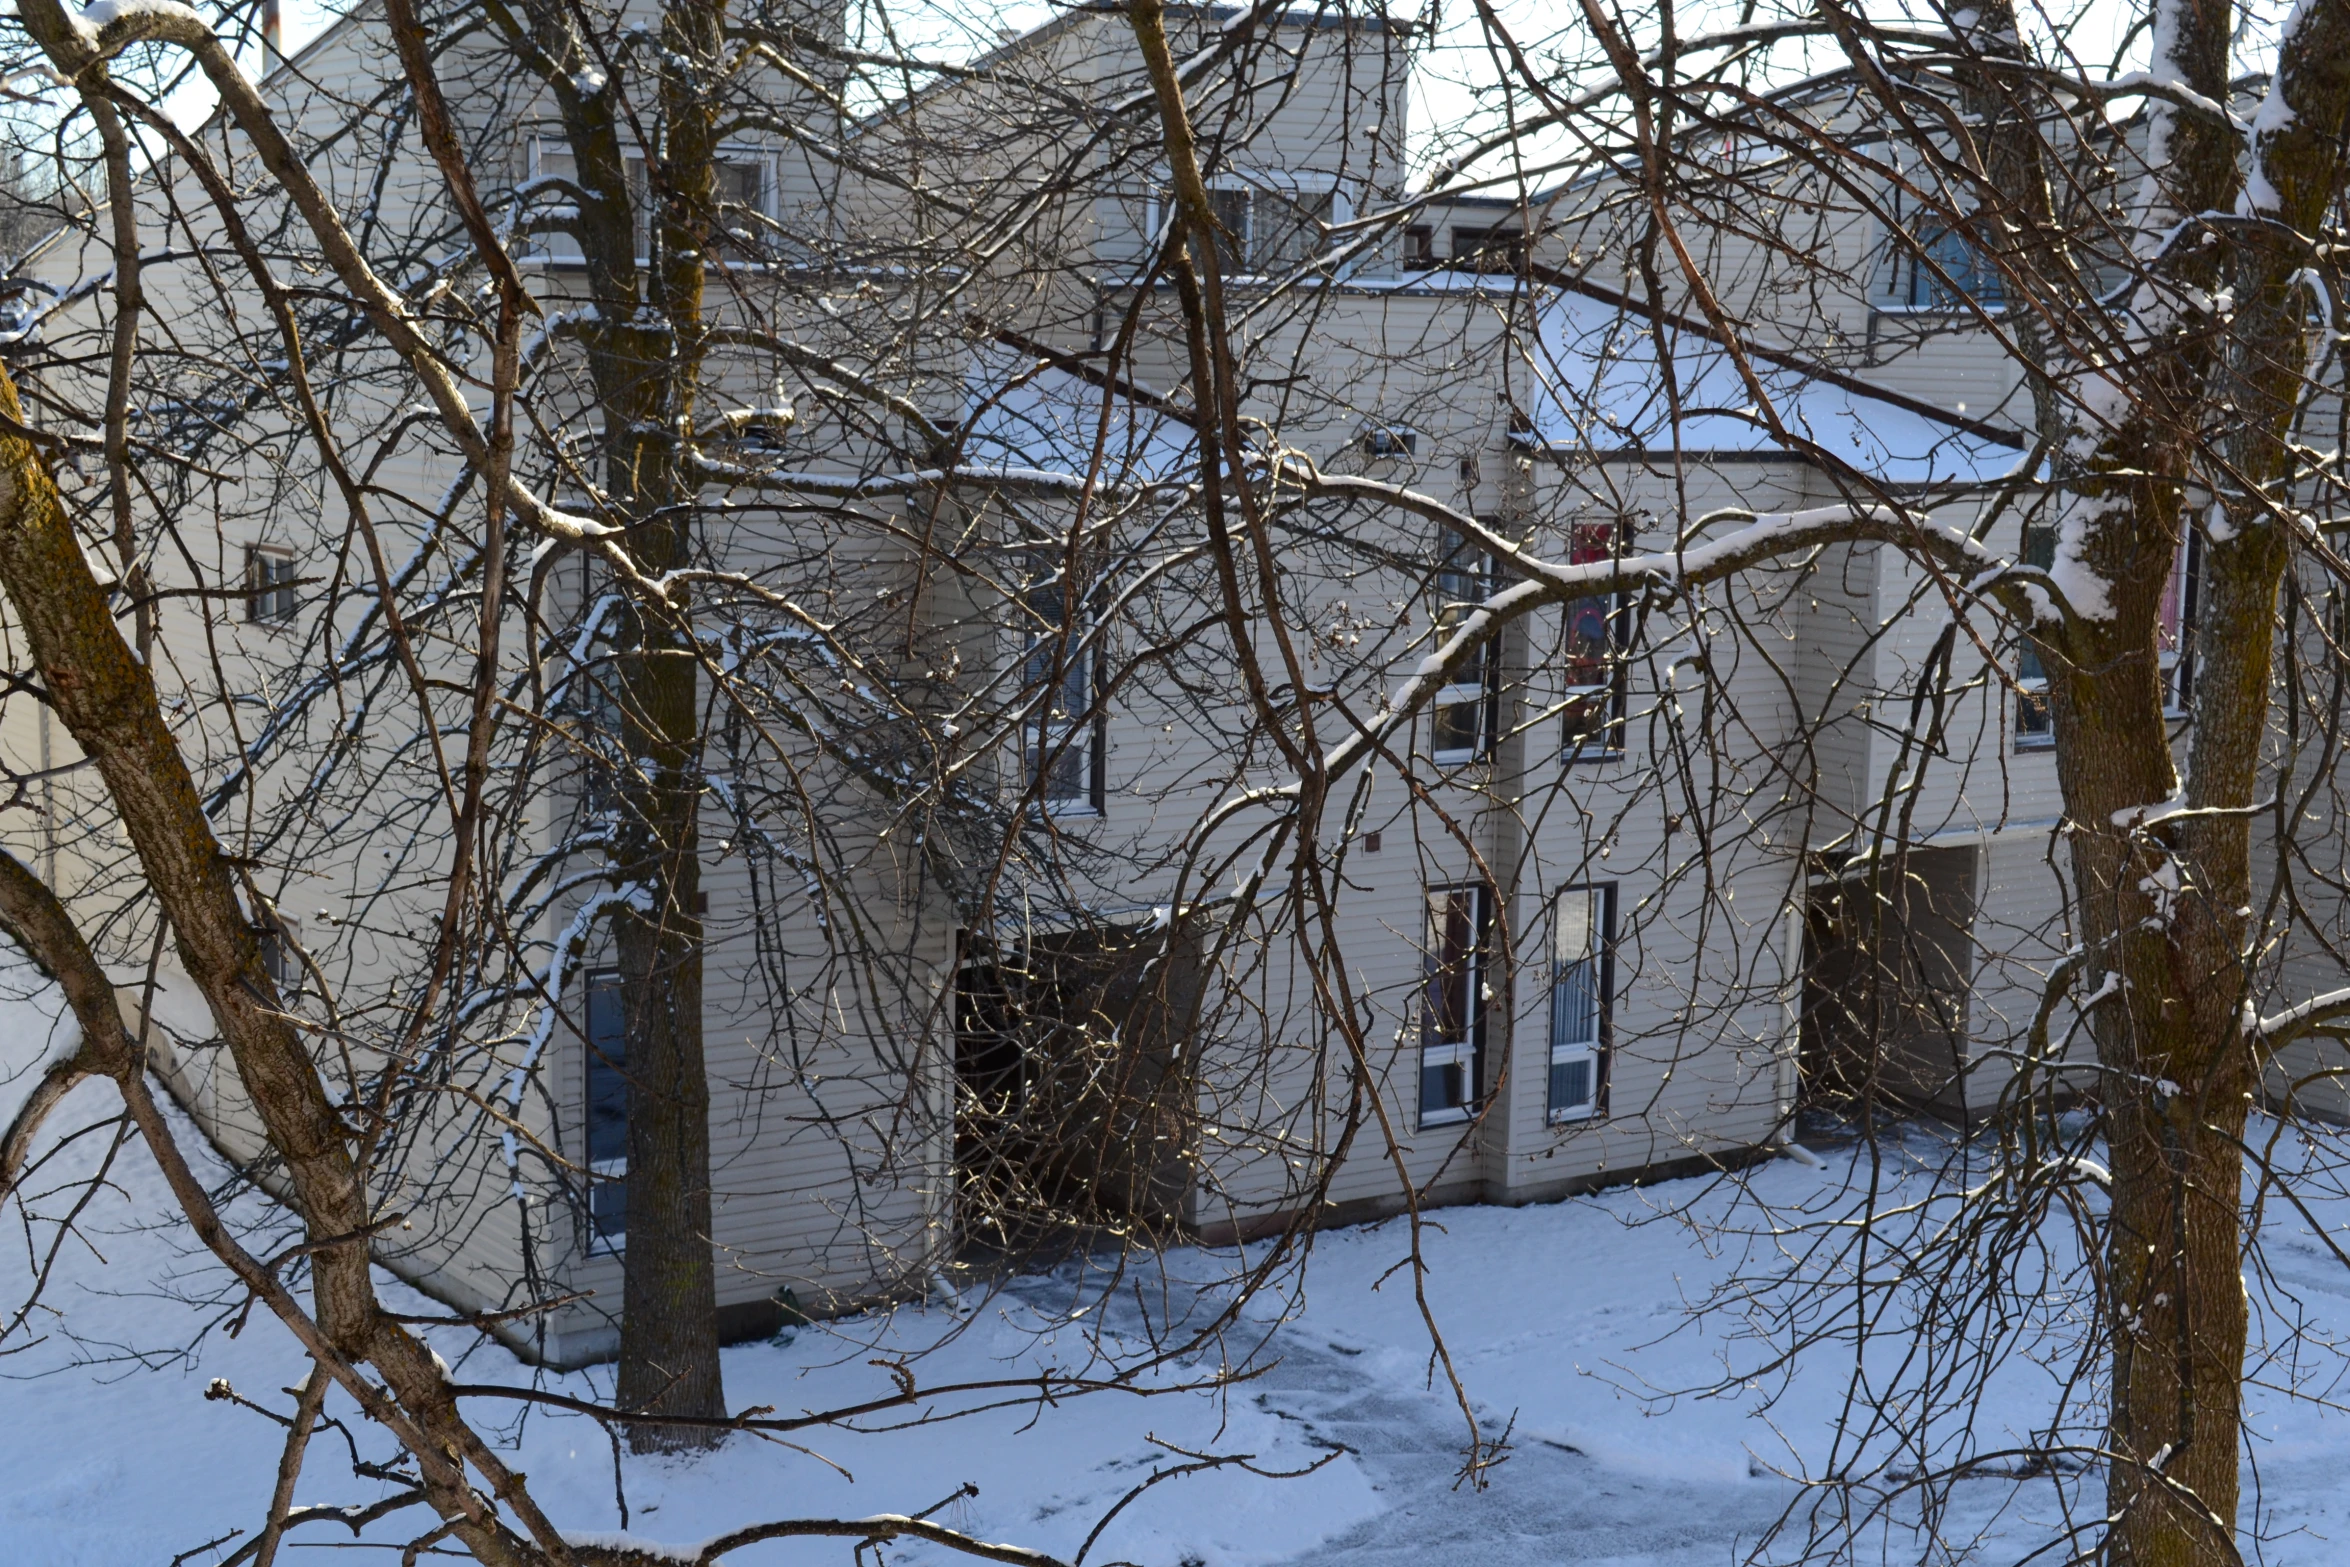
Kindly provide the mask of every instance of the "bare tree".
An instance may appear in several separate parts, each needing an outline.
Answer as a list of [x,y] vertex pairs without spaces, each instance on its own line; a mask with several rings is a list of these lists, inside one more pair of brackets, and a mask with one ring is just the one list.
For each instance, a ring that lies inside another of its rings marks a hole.
[[[1794,1260],[1739,1285],[1785,1355],[1852,1354],[1855,1398],[1805,1543],[1833,1555],[1910,1508],[1931,1536],[1956,1482],[1999,1459],[2102,1476],[2063,1549],[2132,1565],[2237,1559],[2241,1395],[2262,1205],[2306,1201],[2329,1177],[2250,1143],[2251,1113],[2323,1113],[2343,985],[2335,330],[2350,11],[2313,0],[2282,26],[2265,82],[2226,10],[2154,7],[2148,71],[2083,17],[1582,9],[1539,37],[1479,8],[1480,102],[1415,150],[1405,100],[1424,34],[1387,14],[1124,6],[951,58],[906,46],[891,14],[730,5],[412,7],[348,19],[333,71],[249,80],[219,29],[189,9],[22,7],[25,55],[67,84],[43,125],[67,226],[28,267],[0,457],[11,477],[0,558],[22,696],[76,751],[25,774],[40,850],[0,876],[8,927],[61,983],[85,1030],[4,1145],[10,1169],[79,1075],[111,1077],[204,1241],[317,1361],[300,1434],[331,1381],[402,1443],[411,1502],[483,1561],[626,1559],[565,1541],[458,1402],[553,1396],[449,1381],[373,1293],[370,1254],[428,1273],[477,1243],[518,1261],[473,1319],[544,1347],[596,1266],[622,1277],[616,1421],[644,1448],[823,1424],[725,1413],[720,1294],[771,1265],[724,1236],[717,1165],[803,1132],[835,1167],[794,1219],[883,1294],[986,1281],[1053,1248],[1084,1248],[1115,1288],[1165,1240],[1270,1238],[1093,1372],[1009,1389],[895,1389],[889,1405],[1116,1388],[1230,1338],[1331,1213],[1406,1211],[1414,1285],[1426,1205],[1671,1165],[1720,1165],[1784,1145],[1799,1110],[1859,1129],[1927,1108],[1959,1123],[1920,1204],[1871,1184],[1757,1229]],[[166,948],[232,1060],[209,1090],[182,1049],[158,1064],[303,1222],[308,1303],[219,1224],[146,1087]],[[2019,1334],[2069,1355],[2077,1384],[2022,1456],[1944,1435]],[[746,1525],[702,1559],[784,1533],[926,1539],[1010,1561],[1030,1556],[901,1518]],[[2049,802],[2036,878],[1948,857]],[[1924,1302],[1951,1333],[1879,1383],[1880,1314]],[[334,876],[363,943],[306,940],[294,889]],[[1498,1453],[1428,1322],[1469,1426],[1467,1474]],[[194,130],[162,108],[185,74],[220,105]],[[144,977],[126,1031],[106,966]]]

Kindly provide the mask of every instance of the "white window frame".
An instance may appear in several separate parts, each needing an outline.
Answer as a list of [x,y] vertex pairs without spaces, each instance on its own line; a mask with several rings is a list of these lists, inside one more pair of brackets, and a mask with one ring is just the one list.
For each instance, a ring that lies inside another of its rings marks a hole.
[[[1596,883],[1560,889],[1553,902],[1550,977],[1550,1014],[1545,1100],[1547,1122],[1556,1125],[1602,1118],[1605,1095],[1605,1061],[1612,1033],[1615,883]],[[1588,965],[1588,971],[1580,977],[1588,1003],[1588,1018],[1572,1020],[1565,1011],[1570,965]],[[1557,1095],[1559,1069],[1579,1064],[1586,1066],[1584,1099],[1561,1105]]]
[[[1248,232],[1237,236],[1240,252],[1253,269],[1257,198],[1259,194],[1290,197],[1330,194],[1332,225],[1350,222],[1355,213],[1345,180],[1335,173],[1312,170],[1225,170],[1206,177],[1205,183],[1210,192],[1240,190],[1250,193]],[[1162,193],[1172,178],[1163,168],[1154,172],[1152,192],[1146,206],[1146,230],[1154,245],[1169,221],[1168,203]],[[1244,268],[1226,281],[1263,281],[1277,275]],[[1356,264],[1351,263],[1337,275],[1350,276]]]
[[[722,142],[716,150],[717,162],[756,166],[760,172],[759,215],[773,221],[779,215],[780,158],[776,148],[753,143]],[[550,230],[534,237],[532,247],[521,259],[572,265],[584,264],[584,251],[575,234]],[[537,136],[530,143],[530,177],[533,181],[547,176],[546,157],[552,152],[572,160],[573,168],[565,177],[577,183],[577,166],[567,142],[560,137]],[[640,199],[640,193],[632,188],[630,195],[637,245],[634,261],[641,266],[650,263],[651,216]],[[647,161],[638,153],[623,153],[624,168],[643,171]],[[728,266],[751,266],[757,263],[727,262]]]
[[[1090,818],[1106,814],[1106,718],[1100,703],[1098,628],[1087,596],[1065,638],[1024,628],[1021,656],[1022,689],[1028,688],[1030,663],[1039,651],[1058,642],[1072,661],[1082,661],[1082,671],[1063,670],[1063,683],[1075,676],[1086,683],[1086,704],[1077,715],[1055,719],[1050,694],[1036,693],[1037,711],[1022,724],[1022,786],[1033,793],[1038,808],[1055,817]],[[1040,772],[1048,756],[1065,746],[1063,766],[1073,754],[1084,780],[1081,795],[1056,797],[1046,793]],[[1029,586],[1023,593],[1022,610],[1033,619],[1032,597],[1043,587],[1060,584],[1066,626],[1068,591],[1056,561],[1046,582]]]
[[[1478,1079],[1479,1055],[1487,1020],[1489,951],[1493,918],[1493,890],[1484,883],[1431,886],[1423,895],[1423,955],[1413,1096],[1417,1125],[1422,1129],[1466,1123],[1476,1114],[1483,1088]],[[1464,1010],[1458,1039],[1432,1039],[1431,991],[1441,971],[1446,901],[1462,894],[1468,894],[1471,939],[1463,958],[1466,970],[1461,979]],[[1463,1092],[1459,1104],[1430,1108],[1426,1094],[1430,1071],[1458,1069]]]
[[[1496,739],[1500,645],[1498,636],[1486,642],[1479,653],[1474,682],[1460,681],[1438,689],[1429,700],[1429,758],[1438,767],[1459,767],[1490,759]],[[1472,571],[1455,571],[1450,567],[1453,533],[1448,529],[1439,531],[1439,554],[1435,575],[1438,600],[1430,625],[1436,647],[1449,635],[1446,626],[1451,606],[1472,601],[1445,597],[1445,577],[1471,577],[1482,585],[1476,602],[1491,598],[1498,578],[1498,560],[1472,538],[1460,537],[1477,562]],[[1470,747],[1437,747],[1438,715],[1443,711],[1474,704],[1475,737]]]
[[290,624],[299,616],[297,558],[291,549],[281,546],[255,543],[244,548],[248,624],[279,628]]

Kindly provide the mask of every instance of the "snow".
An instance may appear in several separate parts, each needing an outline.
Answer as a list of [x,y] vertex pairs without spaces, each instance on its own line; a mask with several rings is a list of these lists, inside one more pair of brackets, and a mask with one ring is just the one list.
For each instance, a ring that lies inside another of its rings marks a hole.
[[[1693,1320],[1686,1308],[1780,1255],[1803,1225],[1828,1234],[1866,1199],[1869,1151],[1846,1147],[1758,1165],[1740,1187],[1687,1180],[1540,1207],[1447,1209],[1429,1215],[1427,1294],[1482,1422],[1512,1443],[1488,1490],[1455,1486],[1464,1427],[1430,1361],[1397,1222],[1321,1234],[1286,1322],[1261,1309],[1228,1335],[1237,1351],[1269,1332],[1265,1374],[1218,1397],[1184,1392],[1019,1403],[943,1424],[802,1433],[814,1456],[744,1437],[701,1459],[625,1457],[626,1520],[618,1512],[613,1448],[592,1420],[468,1401],[563,1531],[689,1560],[692,1543],[764,1519],[919,1514],[975,1484],[933,1515],[950,1527],[1071,1558],[1097,1521],[1147,1476],[1190,1453],[1251,1454],[1255,1470],[1318,1470],[1290,1481],[1228,1468],[1159,1484],[1121,1513],[1086,1559],[1153,1566],[1330,1563],[1354,1567],[1536,1567],[1551,1562],[1697,1567],[1743,1560],[1831,1460],[1884,1455],[1845,1415],[1852,1358],[1831,1346],[1786,1375],[1766,1370],[1773,1342],[1741,1311]],[[63,1248],[34,1328],[1,1344],[0,1531],[9,1558],[57,1567],[173,1560],[209,1567],[250,1537],[270,1492],[281,1428],[207,1388],[221,1378],[242,1398],[282,1411],[303,1368],[286,1335],[262,1315],[231,1337],[237,1294],[177,1227],[153,1164],[135,1140],[121,1145],[81,1221],[92,1244]],[[1073,1263],[967,1306],[925,1305],[809,1329],[725,1353],[730,1401],[789,1413],[889,1391],[887,1360],[906,1353],[924,1386],[1083,1365],[1102,1278]],[[2338,1461],[2350,1419],[2281,1390],[2301,1378],[2322,1394],[2339,1363],[2304,1346],[2300,1369],[2267,1363],[2250,1405],[2269,1567],[2329,1563],[2350,1520],[2350,1475]],[[2320,1339],[2350,1330],[2350,1281],[2303,1219],[2271,1203],[2265,1273],[2253,1283],[2258,1331],[2274,1335],[2287,1288]],[[31,1202],[38,1217],[0,1268],[12,1309],[51,1227],[110,1151],[112,1133],[55,1140],[116,1113],[111,1085],[95,1081],[66,1100]],[[1933,1432],[1934,1456],[2016,1445],[2045,1417],[2062,1368],[2017,1351],[1986,1371],[1972,1429]],[[1955,1525],[1989,1534],[1988,1560],[2019,1560],[2052,1538],[2057,1481],[1973,1479],[1958,1486]],[[377,1498],[332,1430],[313,1449],[296,1500],[326,1506]],[[1921,1197],[1944,1144],[1921,1134],[1881,1145],[1880,1213]],[[20,1066],[46,1047],[55,1004],[21,991],[0,1003],[0,1054]],[[461,1382],[530,1381],[502,1351],[431,1329]],[[728,1564],[850,1563],[853,1540],[797,1539],[744,1550]],[[284,1215],[247,1192],[227,1212],[262,1250],[291,1232]],[[1898,1326],[1876,1344],[1867,1369],[1895,1387],[1914,1339]],[[389,1448],[337,1391],[327,1405],[372,1460]],[[1175,1280],[1221,1274],[1233,1257],[1191,1250],[1168,1259]],[[2050,1173],[2095,1187],[2104,1171],[2087,1153],[2056,1153]],[[556,1393],[609,1393],[608,1368],[544,1379]],[[888,1559],[915,1565],[959,1560],[936,1547],[902,1541]],[[297,1530],[291,1543],[352,1544],[344,1527]],[[368,1528],[365,1542],[400,1543],[411,1513]],[[184,1143],[209,1181],[223,1174],[182,1121]],[[2350,1200],[2311,1205],[2328,1230],[2342,1229]],[[1916,1543],[1896,1528],[1883,1543],[1889,1559],[1916,1559]],[[383,1278],[393,1310],[437,1309]],[[1200,1369],[1169,1366],[1160,1387]]]
[[51,1065],[72,1055],[81,1043],[81,1031],[60,996],[28,961],[0,940],[0,1134],[4,1134]]
[[[975,352],[969,378],[965,449],[973,464],[1083,479],[1094,467],[1096,448],[1100,448],[1099,482],[1112,487],[1191,478],[1197,457],[1197,441],[1191,426],[1151,405],[1149,388],[1134,387],[1143,396],[1115,396],[1080,376],[1055,367],[1038,368],[1035,358],[992,344]],[[1113,402],[1105,432],[1102,417],[1105,398]]]
[[[1729,353],[1710,339],[1669,329],[1662,334],[1679,396],[1678,422],[1657,355],[1658,334],[1647,321],[1590,297],[1562,290],[1543,309],[1533,415],[1534,437],[1553,446],[1596,451],[1755,453],[1784,449]],[[1878,482],[1889,484],[1983,482],[2002,477],[2019,461],[2015,448],[1982,439],[1904,408],[1757,358],[1748,363],[1785,429]]]
[[[2279,72],[2272,77],[2252,124],[2244,187],[2236,205],[2240,217],[2281,216],[2282,198],[2270,178],[2267,160],[2272,146],[2290,133],[2297,115],[2286,94],[2293,84],[2287,73]],[[2312,12],[2307,0],[2297,0],[2279,32],[2279,56],[2293,49]]]

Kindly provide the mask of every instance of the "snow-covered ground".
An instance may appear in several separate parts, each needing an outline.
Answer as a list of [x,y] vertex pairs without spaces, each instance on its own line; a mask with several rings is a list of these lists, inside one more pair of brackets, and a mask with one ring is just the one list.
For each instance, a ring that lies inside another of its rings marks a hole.
[[[1690,1323],[1684,1307],[1730,1276],[1746,1252],[1657,1215],[1685,1201],[1734,1226],[1753,1212],[1721,1192],[1683,1183],[1552,1206],[1442,1211],[1428,1237],[1428,1295],[1487,1430],[1510,1429],[1509,1455],[1483,1490],[1456,1485],[1465,1426],[1430,1363],[1397,1223],[1320,1236],[1289,1319],[1236,1334],[1237,1345],[1269,1330],[1270,1370],[1223,1395],[1095,1396],[1044,1409],[1025,1404],[915,1429],[812,1433],[808,1454],[742,1437],[696,1460],[626,1458],[618,1474],[633,1537],[682,1545],[758,1519],[921,1511],[968,1484],[979,1488],[938,1515],[959,1528],[1071,1557],[1120,1496],[1185,1453],[1251,1454],[1256,1470],[1319,1469],[1284,1481],[1229,1468],[1160,1484],[1123,1511],[1092,1548],[1090,1563],[1605,1564],[1669,1567],[1738,1562],[1802,1493],[1786,1474],[1815,1471],[1834,1435],[1847,1366],[1824,1356],[1791,1378],[1738,1382],[1719,1396],[1660,1399],[1639,1391],[1714,1384],[1761,1352],[1727,1317]],[[12,1312],[37,1267],[52,1267],[41,1310],[0,1352],[0,1561],[33,1564],[217,1563],[259,1522],[279,1453],[279,1427],[206,1389],[223,1378],[245,1398],[282,1410],[300,1358],[266,1316],[231,1336],[235,1296],[183,1233],[144,1148],[101,1127],[56,1152],[32,1188],[35,1211],[55,1213],[101,1165],[107,1177],[50,1263],[47,1230],[15,1222],[0,1297]],[[958,1312],[933,1304],[726,1352],[729,1400],[793,1411],[874,1396],[890,1384],[873,1359],[914,1352],[924,1386],[1081,1363],[1091,1321],[1068,1315],[1099,1283],[1073,1264]],[[2350,1560],[2350,1416],[2264,1390],[2255,1394],[2265,1561],[2298,1565]],[[538,1411],[520,1422],[473,1404],[500,1428],[540,1500],[566,1529],[604,1534],[621,1528],[613,1448],[590,1419]],[[2052,1538],[2059,1495],[2051,1482],[1987,1479],[1961,1484],[1952,1528],[1983,1537],[1985,1561],[2019,1561]],[[2271,1251],[2318,1333],[2350,1328],[2350,1280],[2310,1235],[2279,1231]],[[2021,1354],[1994,1375],[1971,1436],[1986,1449],[2046,1418],[2046,1373]],[[1815,1168],[1785,1160],[1755,1172],[1755,1189],[1792,1213],[1844,1189],[1850,1153]],[[383,1488],[353,1475],[343,1437],[317,1443],[298,1494],[302,1503],[369,1501]],[[29,1063],[54,1041],[40,1009],[0,1000],[0,1062]],[[739,1553],[729,1563],[843,1563],[850,1541],[807,1541]],[[112,1114],[111,1089],[82,1088],[53,1124],[69,1132]],[[475,1349],[459,1380],[526,1380],[501,1351]],[[336,1397],[361,1457],[383,1458],[389,1447]],[[347,1531],[316,1525],[289,1540],[303,1550],[352,1543]],[[1884,1560],[1920,1560],[1914,1538],[1878,1538]],[[2304,1362],[2304,1390],[2329,1391],[2333,1361]],[[572,1393],[609,1389],[602,1373],[548,1381]],[[404,1541],[411,1513],[368,1531],[367,1541]],[[1170,1258],[1171,1272],[1206,1275],[1218,1258]],[[248,1194],[238,1217],[266,1229],[273,1216]],[[945,1561],[935,1549],[891,1549],[890,1561]],[[399,1309],[437,1309],[387,1280]],[[0,1099],[21,1091],[0,1064]]]

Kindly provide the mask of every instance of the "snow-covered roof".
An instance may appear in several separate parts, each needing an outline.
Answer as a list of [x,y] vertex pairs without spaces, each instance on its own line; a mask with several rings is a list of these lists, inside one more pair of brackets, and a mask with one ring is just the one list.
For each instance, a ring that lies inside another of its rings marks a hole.
[[[974,467],[1087,476],[1098,444],[1102,455],[1099,482],[1115,486],[1185,479],[1195,456],[1195,436],[1187,420],[1163,408],[1149,390],[1128,385],[1116,393],[1079,373],[1053,366],[1040,367],[1036,357],[996,345],[976,355],[970,376],[965,461]],[[1110,406],[1106,437],[1102,422],[1105,401]]]
[[1941,418],[1906,398],[1869,392],[1841,377],[1807,369],[1781,353],[1755,354],[1747,361],[1794,444],[1779,439],[1726,349],[1708,335],[1671,325],[1661,331],[1675,390],[1669,391],[1659,354],[1659,330],[1645,315],[1593,295],[1558,289],[1541,306],[1536,373],[1539,383],[1529,401],[1530,440],[1553,449],[1597,453],[1778,454],[1841,462],[1882,484],[1907,485],[1985,482],[2011,471],[2022,458],[2015,441],[1996,439],[1973,421]]

